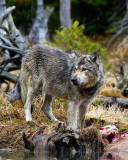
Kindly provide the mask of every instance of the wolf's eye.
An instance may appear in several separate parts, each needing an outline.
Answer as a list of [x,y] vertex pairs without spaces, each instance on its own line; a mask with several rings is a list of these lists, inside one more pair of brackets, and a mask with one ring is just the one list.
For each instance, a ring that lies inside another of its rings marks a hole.
[[86,71],[86,68],[82,68],[82,71]]

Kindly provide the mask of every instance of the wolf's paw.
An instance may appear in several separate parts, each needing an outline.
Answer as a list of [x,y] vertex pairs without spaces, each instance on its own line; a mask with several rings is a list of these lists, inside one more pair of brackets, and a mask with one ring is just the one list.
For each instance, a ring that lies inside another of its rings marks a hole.
[[25,123],[29,126],[33,127],[37,126],[36,123],[37,122],[32,121],[28,121]]
[[70,130],[72,132],[76,132],[77,130],[77,128],[69,125],[67,126],[67,130]]
[[26,117],[26,122],[32,121],[32,117]]
[[58,123],[55,129],[57,131],[62,131],[60,132],[65,131],[66,127],[66,124],[64,122],[58,121]]

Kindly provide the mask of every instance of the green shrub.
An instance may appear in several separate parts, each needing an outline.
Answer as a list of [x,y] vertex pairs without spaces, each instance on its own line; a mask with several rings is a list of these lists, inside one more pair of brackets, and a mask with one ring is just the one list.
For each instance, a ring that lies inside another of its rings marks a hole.
[[100,44],[92,42],[89,38],[84,35],[83,32],[85,28],[83,25],[79,25],[79,22],[77,21],[75,21],[71,26],[70,28],[66,28],[62,26],[61,26],[59,30],[56,30],[56,33],[53,38],[54,42],[49,42],[47,41],[46,43],[55,47],[61,48],[62,49],[66,51],[74,50],[78,50],[82,52],[83,53],[89,53],[95,51],[97,51],[99,55],[100,55],[103,60],[105,60],[107,53],[106,49],[103,49]]

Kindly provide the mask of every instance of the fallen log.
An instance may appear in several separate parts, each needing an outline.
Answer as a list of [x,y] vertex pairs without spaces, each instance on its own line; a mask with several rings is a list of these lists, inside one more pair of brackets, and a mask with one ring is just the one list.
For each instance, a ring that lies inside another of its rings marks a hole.
[[121,104],[128,104],[128,98],[123,98],[109,97],[103,97],[105,98],[100,97],[102,98],[97,98],[97,100],[98,100],[102,103],[107,103],[105,102],[112,104],[116,103]]
[[1,80],[2,79],[5,79],[11,82],[16,83],[18,78],[17,76],[6,71],[3,71],[0,75]]
[[104,146],[104,144],[99,134],[98,135],[98,130],[93,126],[88,127],[81,131],[76,131],[76,132],[70,129],[63,124],[61,123],[59,123],[54,132],[53,132],[49,134],[43,134],[43,133],[45,129],[41,127],[30,137],[28,139],[25,133],[23,133],[23,137],[24,143],[25,148],[29,149],[35,153],[43,153],[56,154],[60,153],[63,155],[72,153],[76,154],[87,154],[91,156],[92,153],[97,151],[99,152],[103,152]]
[[22,67],[18,66],[9,66],[11,67],[7,67],[6,66],[5,71],[11,72],[9,71],[12,71],[18,70]]

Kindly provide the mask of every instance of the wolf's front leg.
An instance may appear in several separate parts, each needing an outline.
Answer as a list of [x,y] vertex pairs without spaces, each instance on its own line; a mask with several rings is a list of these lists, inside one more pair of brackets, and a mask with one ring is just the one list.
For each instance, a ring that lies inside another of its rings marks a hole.
[[85,116],[87,112],[89,105],[85,102],[83,102],[79,107],[79,128],[82,129],[84,128],[85,120]]
[[74,130],[78,129],[77,128],[77,113],[78,105],[75,105],[77,104],[73,101],[72,101],[68,103],[68,119],[69,127],[73,129]]

